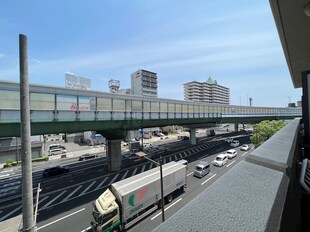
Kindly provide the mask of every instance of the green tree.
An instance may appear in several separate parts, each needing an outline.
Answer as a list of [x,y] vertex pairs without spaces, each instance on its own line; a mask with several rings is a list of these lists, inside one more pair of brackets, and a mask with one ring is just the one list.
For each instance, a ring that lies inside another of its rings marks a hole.
[[285,124],[283,121],[279,121],[273,120],[274,121],[265,120],[253,126],[253,135],[251,136],[251,140],[253,144],[257,147],[274,135],[274,134],[285,126]]

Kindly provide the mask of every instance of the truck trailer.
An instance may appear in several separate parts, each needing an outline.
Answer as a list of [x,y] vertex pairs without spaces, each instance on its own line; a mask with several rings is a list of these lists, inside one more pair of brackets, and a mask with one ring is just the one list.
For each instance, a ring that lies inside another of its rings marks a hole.
[[[160,168],[156,167],[147,171],[112,184],[109,188],[98,197],[93,204],[93,219],[91,223],[93,230],[98,232],[115,231],[115,230],[122,231],[135,224],[147,215],[161,207],[161,193]],[[168,203],[172,201],[176,191],[184,191],[187,182],[186,165],[173,161],[162,166],[163,176],[164,201]]]

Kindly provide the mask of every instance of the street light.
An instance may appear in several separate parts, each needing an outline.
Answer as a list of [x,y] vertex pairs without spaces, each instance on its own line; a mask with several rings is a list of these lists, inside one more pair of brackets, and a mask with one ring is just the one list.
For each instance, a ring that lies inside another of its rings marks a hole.
[[165,220],[164,211],[164,195],[163,184],[163,180],[162,163],[162,158],[160,154],[160,161],[159,163],[153,160],[146,156],[147,155],[143,152],[138,152],[134,154],[141,158],[144,158],[148,160],[156,165],[160,167],[160,172],[161,188],[161,201],[162,217],[162,222],[166,221]]
[[139,129],[140,134],[141,132],[141,136],[142,142],[141,140],[142,146],[141,144],[141,149],[143,152],[143,143],[144,133],[143,128],[141,129]]

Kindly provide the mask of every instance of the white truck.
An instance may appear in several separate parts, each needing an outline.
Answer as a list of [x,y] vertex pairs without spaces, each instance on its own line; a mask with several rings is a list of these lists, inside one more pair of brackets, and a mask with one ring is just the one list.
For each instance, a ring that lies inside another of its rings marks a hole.
[[[161,193],[160,168],[156,167],[147,171],[131,177],[112,184],[109,189],[108,189],[97,198],[93,205],[93,219],[91,223],[93,230],[98,232],[113,231],[122,231],[130,227],[155,210],[161,207]],[[186,172],[186,166],[181,163],[173,161],[163,165],[163,185],[165,202],[168,203],[172,201],[176,191],[183,191],[186,186],[187,179]]]

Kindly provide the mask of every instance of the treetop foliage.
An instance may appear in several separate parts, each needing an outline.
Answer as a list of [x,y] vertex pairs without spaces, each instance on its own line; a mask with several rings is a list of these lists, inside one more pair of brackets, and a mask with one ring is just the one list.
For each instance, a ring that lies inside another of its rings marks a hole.
[[285,126],[285,124],[283,121],[279,121],[273,120],[274,121],[265,120],[253,126],[253,136],[251,136],[251,140],[254,144],[256,148],[257,147],[274,135],[277,132]]

